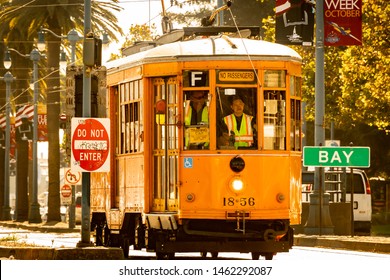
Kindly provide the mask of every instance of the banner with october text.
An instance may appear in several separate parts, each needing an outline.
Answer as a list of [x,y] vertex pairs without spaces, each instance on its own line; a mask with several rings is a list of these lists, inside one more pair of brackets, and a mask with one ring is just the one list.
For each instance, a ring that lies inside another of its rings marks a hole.
[[362,45],[362,0],[324,0],[324,44],[327,46],[339,46],[358,45]]

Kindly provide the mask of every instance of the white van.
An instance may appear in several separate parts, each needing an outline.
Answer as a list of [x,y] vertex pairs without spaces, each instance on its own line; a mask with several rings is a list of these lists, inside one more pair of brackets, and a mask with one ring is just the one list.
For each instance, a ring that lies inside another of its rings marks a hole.
[[[368,178],[365,172],[360,169],[353,169],[353,185],[354,193],[353,191],[354,211],[354,228],[356,232],[369,233],[371,232],[371,220],[372,216],[371,199],[371,191]],[[335,202],[351,202],[351,172],[349,169],[333,168],[333,170],[326,170],[324,179],[325,183],[325,191],[330,194],[330,203]],[[303,171],[302,176],[302,202],[309,202],[309,193],[311,193],[314,187],[314,171]]]

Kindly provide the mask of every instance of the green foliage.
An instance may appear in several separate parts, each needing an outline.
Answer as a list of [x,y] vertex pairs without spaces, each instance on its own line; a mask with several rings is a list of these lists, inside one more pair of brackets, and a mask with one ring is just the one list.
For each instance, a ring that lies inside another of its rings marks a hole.
[[390,50],[390,46],[389,42],[390,34],[389,28],[390,12],[390,7],[387,0],[363,0],[363,46],[355,46],[347,48],[342,57],[342,62],[340,73],[342,95],[338,101],[344,105],[339,107],[343,118],[340,122],[345,123],[345,119],[349,118],[355,122],[362,122],[372,126],[376,126],[380,129],[389,129],[390,123]]
[[175,25],[198,26],[200,26],[201,20],[203,18],[211,15],[213,9],[217,7],[213,7],[210,0],[197,0],[195,1],[171,1],[172,5],[166,10],[166,15],[170,20],[173,24],[174,28],[176,28]]
[[156,35],[157,31],[155,24],[153,24],[150,26],[146,24],[141,25],[135,24],[137,25],[132,25],[130,26],[128,34],[126,36],[126,40],[122,46],[122,48],[125,48],[130,46],[137,42],[144,41],[153,41]]

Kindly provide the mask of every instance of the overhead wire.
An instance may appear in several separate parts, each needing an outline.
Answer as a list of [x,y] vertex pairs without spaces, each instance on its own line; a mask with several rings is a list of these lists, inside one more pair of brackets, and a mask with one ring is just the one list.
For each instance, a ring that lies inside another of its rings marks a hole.
[[262,86],[261,85],[260,79],[256,70],[254,66],[253,62],[247,49],[244,41],[238,26],[236,22],[235,18],[230,8],[229,7],[229,11],[235,27],[236,27],[237,31],[238,34],[241,40],[246,53],[249,61],[254,72],[258,83],[258,85]]

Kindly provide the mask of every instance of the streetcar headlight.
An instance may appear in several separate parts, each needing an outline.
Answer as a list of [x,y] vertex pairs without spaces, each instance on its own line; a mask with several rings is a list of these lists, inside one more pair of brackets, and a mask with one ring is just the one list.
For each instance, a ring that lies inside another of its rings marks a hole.
[[244,188],[244,184],[245,185],[242,179],[238,176],[235,176],[230,180],[229,185],[231,190],[235,193],[242,192]]

